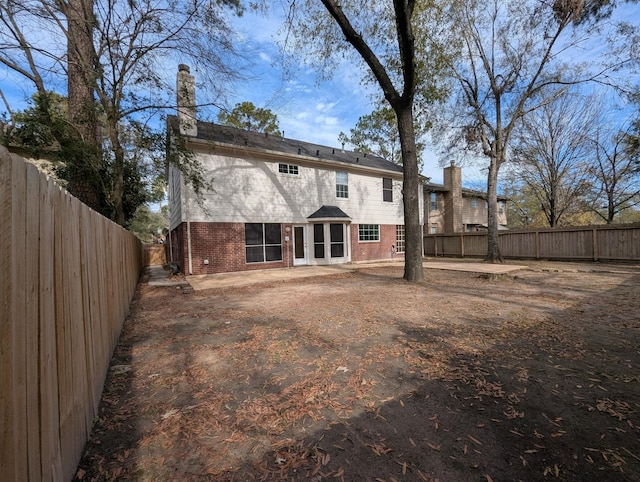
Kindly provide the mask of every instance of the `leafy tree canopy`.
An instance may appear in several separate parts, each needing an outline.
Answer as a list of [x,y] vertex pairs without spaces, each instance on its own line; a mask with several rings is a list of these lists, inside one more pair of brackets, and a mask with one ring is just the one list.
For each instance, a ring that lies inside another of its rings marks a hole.
[[[366,115],[360,117],[355,127],[350,130],[350,137],[342,131],[339,136],[339,142],[347,144],[361,152],[375,154],[398,164],[402,164],[402,155],[396,114],[390,107],[381,107]],[[419,169],[421,169],[423,164],[421,157],[425,147],[424,143],[416,140],[416,147]],[[414,122],[414,130],[418,139],[425,134],[424,124]]]
[[270,109],[256,107],[252,102],[247,101],[237,104],[230,112],[222,111],[218,114],[218,120],[221,124],[256,132],[279,136],[281,135],[277,115],[273,113]]

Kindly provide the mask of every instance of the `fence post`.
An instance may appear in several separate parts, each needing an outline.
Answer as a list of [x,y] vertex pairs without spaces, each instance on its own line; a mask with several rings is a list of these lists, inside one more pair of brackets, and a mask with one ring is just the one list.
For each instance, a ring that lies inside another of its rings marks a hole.
[[536,230],[535,233],[535,247],[536,255],[535,253],[536,259],[538,259],[540,258],[540,248],[539,235],[539,231]]
[[460,235],[461,249],[461,257],[464,258],[464,237],[461,233]]
[[592,235],[593,253],[593,259],[594,261],[598,261],[598,238],[597,229],[595,226],[592,231]]

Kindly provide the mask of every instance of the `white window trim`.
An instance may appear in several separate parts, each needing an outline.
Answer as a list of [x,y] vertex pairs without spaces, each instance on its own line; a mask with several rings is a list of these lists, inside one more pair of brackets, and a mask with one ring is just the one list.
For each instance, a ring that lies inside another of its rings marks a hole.
[[[358,227],[358,242],[361,243],[378,243],[381,241],[380,226],[379,224],[359,224]],[[377,235],[378,239],[374,239],[364,240],[361,239],[361,227],[363,227],[364,226],[377,226]]]

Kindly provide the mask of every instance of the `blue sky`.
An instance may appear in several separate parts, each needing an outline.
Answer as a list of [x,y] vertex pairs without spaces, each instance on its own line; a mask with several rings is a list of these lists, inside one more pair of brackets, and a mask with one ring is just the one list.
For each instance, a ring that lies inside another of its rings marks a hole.
[[[347,63],[336,63],[332,79],[328,81],[320,81],[314,71],[303,64],[299,65],[295,77],[284,78],[281,71],[276,43],[284,14],[280,2],[274,2],[268,17],[248,9],[242,17],[231,20],[238,33],[238,43],[249,56],[252,62],[250,71],[246,72],[248,80],[233,85],[226,98],[227,107],[232,108],[237,102],[250,101],[259,107],[266,107],[276,113],[286,137],[332,146],[339,147],[338,136],[341,131],[348,133],[360,116],[370,113],[375,108],[370,99],[378,86],[362,86],[361,74],[357,67]],[[22,109],[27,106],[26,101],[34,92],[29,82],[0,66],[0,87],[13,109]],[[442,170],[433,151],[428,149],[423,158],[423,174],[432,178],[432,182],[442,183]],[[463,182],[479,188],[486,178],[485,173],[480,167],[463,167]],[[167,66],[167,74],[173,77],[177,71],[177,65]],[[632,15],[640,10],[639,5],[628,6]],[[0,112],[5,110],[1,103]],[[197,70],[192,72],[197,77]]]
[[[278,117],[281,129],[286,137],[340,148],[337,135],[342,131],[348,134],[360,116],[370,113],[374,109],[371,98],[376,86],[362,86],[361,81],[361,72],[351,64],[337,63],[332,79],[322,82],[310,67],[300,64],[294,78],[284,78],[279,60],[279,48],[276,44],[284,16],[278,1],[274,3],[267,16],[248,9],[242,17],[230,19],[238,33],[238,43],[248,55],[252,65],[250,71],[244,73],[248,79],[234,84],[226,95],[225,102],[229,109],[237,103],[250,100],[257,106],[271,109]],[[31,83],[0,65],[0,86],[13,110],[23,110],[34,91]],[[423,174],[431,177],[433,182],[442,182],[442,172],[433,153],[429,151],[425,154]],[[177,71],[177,65],[167,65],[167,77],[173,77]],[[5,111],[4,104],[0,104],[0,113]],[[198,71],[191,69],[197,80]],[[478,171],[471,168],[464,168],[470,171]],[[61,86],[61,92],[67,86]]]
[[[279,50],[276,44],[282,23],[283,13],[276,4],[271,10],[269,17],[250,11],[234,22],[243,42],[252,54],[252,81],[236,85],[228,99],[229,108],[241,101],[252,101],[256,106],[270,108],[278,117],[281,129],[286,137],[331,146],[340,147],[337,136],[342,132],[349,133],[361,116],[370,113],[376,108],[371,101],[373,94],[377,94],[377,86],[365,86],[361,83],[362,73],[351,64],[337,62],[331,80],[320,81],[316,71],[300,63],[295,78],[285,79],[279,66]],[[422,173],[432,178],[432,182],[442,182],[442,170],[432,150],[427,150],[423,157],[424,165]],[[463,169],[476,178],[485,176],[477,168],[469,167]]]

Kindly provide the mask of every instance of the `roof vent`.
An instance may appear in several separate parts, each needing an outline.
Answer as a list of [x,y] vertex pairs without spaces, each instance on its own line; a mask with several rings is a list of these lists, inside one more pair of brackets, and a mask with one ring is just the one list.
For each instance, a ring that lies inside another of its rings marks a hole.
[[356,163],[359,163],[359,157],[356,158]]
[[316,151],[316,156],[319,156],[319,150]]
[[298,151],[298,155],[302,154],[301,153],[301,149],[299,146]]

